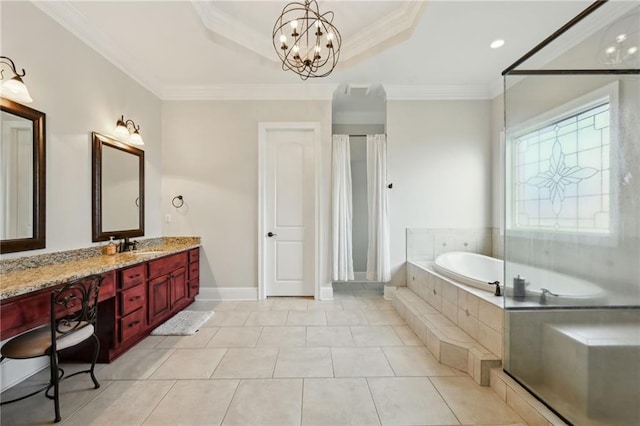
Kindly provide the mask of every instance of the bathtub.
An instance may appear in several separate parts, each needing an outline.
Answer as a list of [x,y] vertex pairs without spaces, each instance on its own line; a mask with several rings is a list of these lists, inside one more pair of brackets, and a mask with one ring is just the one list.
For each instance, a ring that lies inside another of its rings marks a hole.
[[[544,288],[546,295],[546,303],[551,304],[557,303],[568,304],[599,304],[604,302],[607,294],[595,284],[578,278],[551,271],[509,262],[507,272],[509,277],[520,275],[526,279],[526,297],[532,301],[540,301]],[[505,282],[504,273],[504,264],[502,260],[474,253],[460,252],[448,252],[437,257],[433,265],[435,271],[463,284],[489,292],[494,292],[496,287],[487,283],[499,281],[507,296],[512,294],[513,285],[512,277]]]

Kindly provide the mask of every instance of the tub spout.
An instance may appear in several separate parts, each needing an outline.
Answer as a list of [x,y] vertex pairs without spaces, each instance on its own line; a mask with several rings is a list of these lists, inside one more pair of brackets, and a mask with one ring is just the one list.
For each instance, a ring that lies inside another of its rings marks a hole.
[[547,302],[547,294],[558,297],[560,295],[558,294],[552,293],[551,291],[545,288],[541,288],[541,294],[539,303],[544,306]]
[[501,290],[500,283],[499,281],[495,281],[493,282],[488,282],[489,285],[495,285],[496,289],[494,295],[497,296],[502,296]]

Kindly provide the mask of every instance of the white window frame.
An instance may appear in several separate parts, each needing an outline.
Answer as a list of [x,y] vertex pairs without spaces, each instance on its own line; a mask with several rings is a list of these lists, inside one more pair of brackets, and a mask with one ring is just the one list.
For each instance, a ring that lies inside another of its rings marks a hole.
[[513,176],[513,167],[515,159],[515,150],[512,149],[516,139],[531,132],[595,107],[605,102],[609,102],[609,120],[610,161],[614,161],[618,154],[619,83],[615,81],[600,88],[590,92],[517,125],[507,129],[504,148],[505,156],[505,195],[504,204],[505,210],[504,225],[510,236],[518,237],[518,236],[537,239],[546,239],[574,241],[576,237],[584,238],[600,244],[617,240],[619,218],[617,192],[612,190],[614,184],[617,180],[617,171],[614,167],[610,167],[610,190],[609,233],[597,232],[541,229],[520,227],[514,226],[514,204],[515,182]]

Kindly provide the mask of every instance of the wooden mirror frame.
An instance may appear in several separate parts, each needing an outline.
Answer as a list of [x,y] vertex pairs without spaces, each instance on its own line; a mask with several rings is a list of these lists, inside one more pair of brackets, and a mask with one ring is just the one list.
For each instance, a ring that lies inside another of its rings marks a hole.
[[33,127],[33,209],[32,213],[33,217],[33,236],[28,238],[10,239],[0,241],[0,253],[8,253],[45,248],[46,244],[46,126],[46,114],[5,98],[0,97],[0,110],[7,112],[33,122]]
[[[144,219],[145,215],[144,190],[144,178],[145,174],[144,169],[144,151],[121,142],[111,137],[94,132],[92,132],[92,241],[95,242],[109,240],[110,235],[117,238],[134,237],[144,236]],[[105,232],[102,228],[102,148],[103,144],[136,156],[139,160],[139,226],[137,229],[120,230],[112,230]]]

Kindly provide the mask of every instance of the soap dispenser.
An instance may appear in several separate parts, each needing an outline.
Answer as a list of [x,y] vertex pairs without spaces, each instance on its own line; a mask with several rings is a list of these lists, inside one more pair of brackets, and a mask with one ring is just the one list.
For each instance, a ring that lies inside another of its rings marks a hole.
[[109,239],[110,237],[109,243],[105,246],[104,253],[104,254],[109,255],[115,255],[117,251],[117,247],[114,241],[114,237],[110,235]]
[[514,290],[513,295],[515,299],[523,300],[525,297],[525,278],[519,275],[516,277],[514,277],[513,282],[513,288]]

